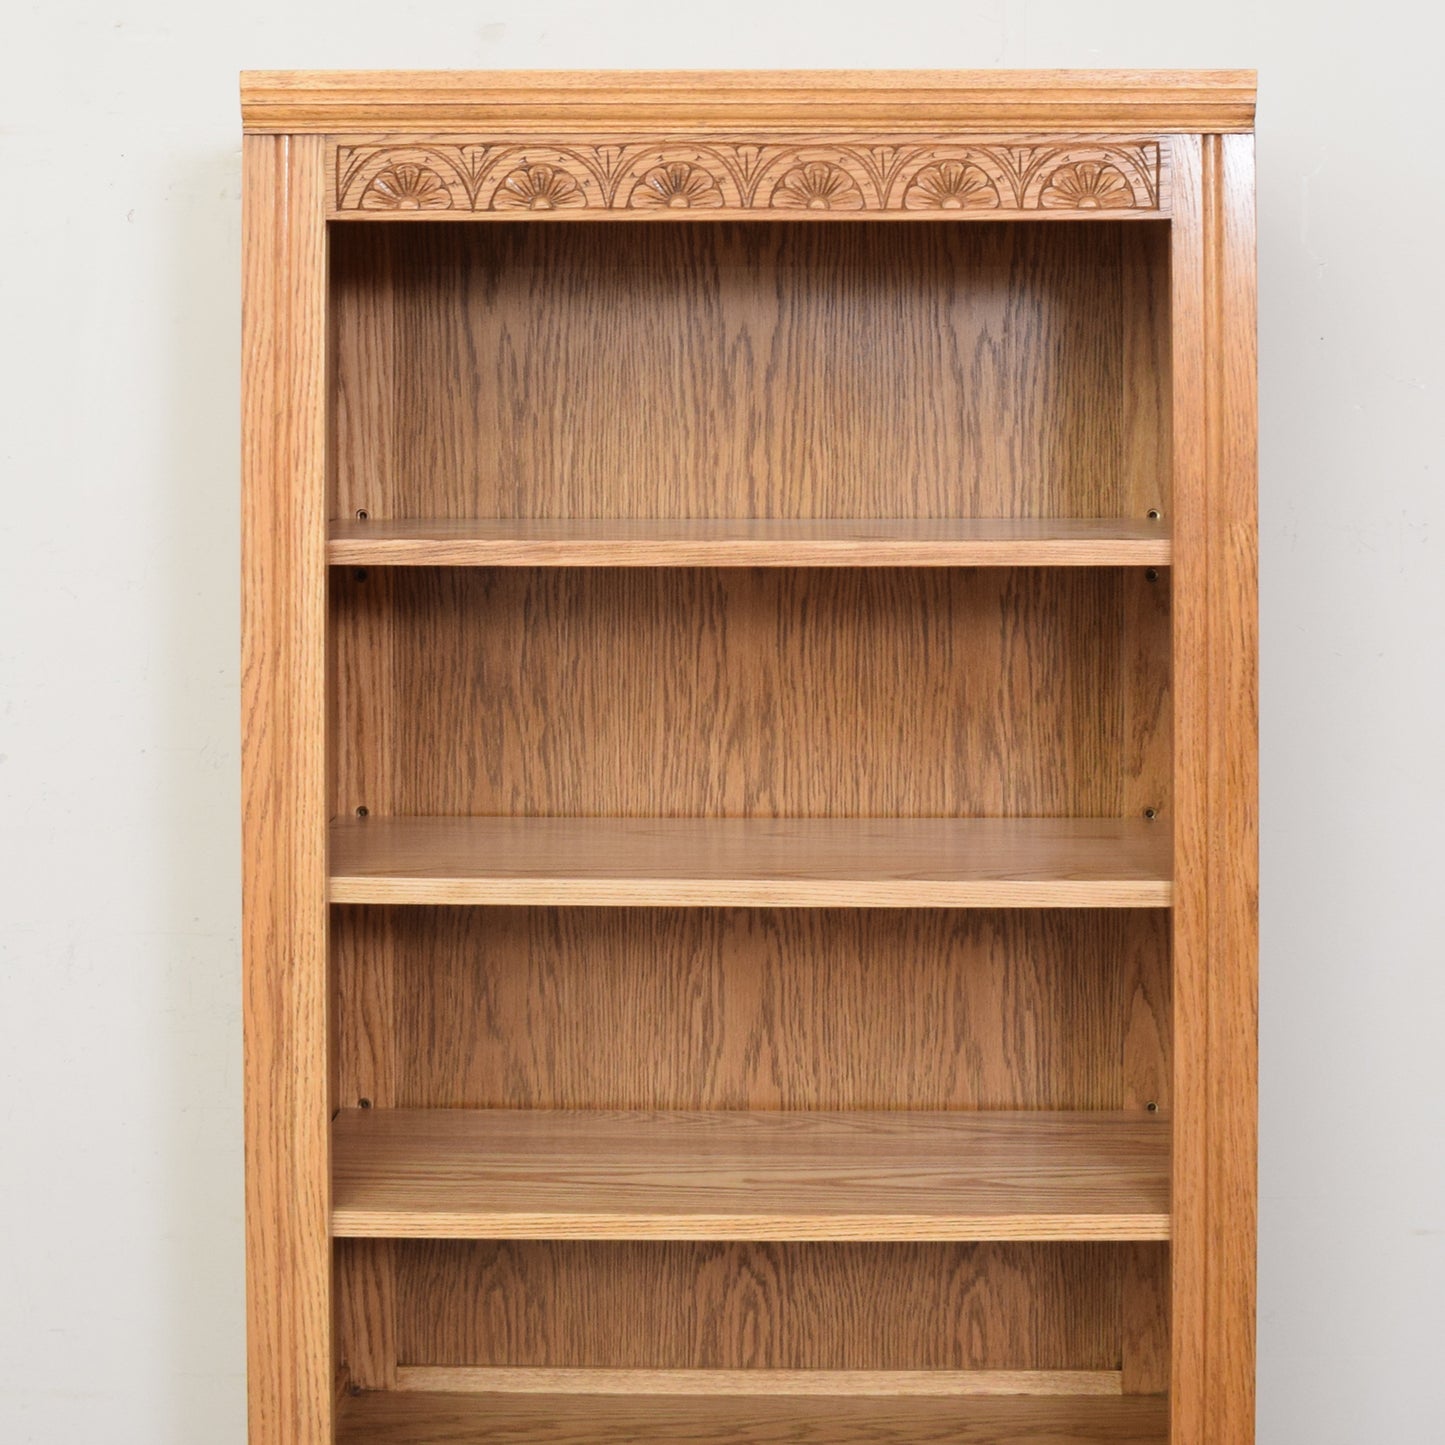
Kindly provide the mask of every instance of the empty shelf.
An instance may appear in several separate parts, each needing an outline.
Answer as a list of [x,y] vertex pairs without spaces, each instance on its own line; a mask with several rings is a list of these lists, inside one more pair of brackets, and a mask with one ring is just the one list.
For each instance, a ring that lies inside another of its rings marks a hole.
[[1169,831],[1142,819],[633,819],[372,817],[333,824],[330,899],[336,903],[695,906],[968,907],[1164,907],[1171,901]]
[[828,520],[603,520],[599,519],[337,520],[331,523],[328,557],[333,564],[391,566],[858,566],[1084,566],[1167,565],[1172,554],[1169,533],[1160,522],[1127,518],[1051,519]]
[[492,1445],[542,1442],[557,1445],[597,1445],[601,1442],[666,1442],[670,1445],[784,1445],[788,1442],[825,1442],[829,1445],[1119,1445],[1167,1445],[1168,1405],[1163,1397],[1026,1397],[967,1399],[769,1398],[463,1395],[372,1392],[344,1400],[338,1434],[339,1445]]
[[646,1368],[499,1366],[400,1366],[396,1369],[393,1389],[436,1393],[629,1395],[814,1397],[866,1396],[891,1398],[1044,1395],[1121,1395],[1123,1378],[1121,1370],[892,1369]]
[[341,1111],[334,1126],[333,1230],[336,1236],[402,1238],[870,1240],[1157,1240],[1169,1237],[1169,1126],[1160,1117],[1110,1112],[666,1112],[354,1109]]

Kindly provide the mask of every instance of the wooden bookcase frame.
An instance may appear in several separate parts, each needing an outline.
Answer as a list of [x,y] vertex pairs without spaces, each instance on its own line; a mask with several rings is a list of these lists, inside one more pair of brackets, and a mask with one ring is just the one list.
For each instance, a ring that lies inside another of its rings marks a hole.
[[[245,1120],[250,1437],[254,1445],[330,1445],[348,1382],[334,1351],[334,1318],[343,1309],[373,1381],[395,1373],[385,1297],[362,1298],[334,1274],[331,906],[344,899],[408,898],[406,868],[364,859],[340,878],[328,834],[328,567],[339,565],[488,565],[524,557],[535,565],[765,565],[786,554],[798,565],[1165,563],[1171,570],[1172,806],[1171,938],[1173,1023],[1169,1358],[1136,1367],[1135,1390],[1166,1389],[1172,1445],[1244,1445],[1253,1438],[1256,1042],[1256,611],[1253,74],[1248,72],[424,73],[295,73],[244,75],[243,702]],[[379,542],[330,517],[328,230],[362,221],[624,220],[693,225],[719,220],[1093,223],[1122,216],[1168,223],[1172,486],[1167,547],[1143,533],[936,526],[897,534],[665,527],[660,533],[495,527],[396,528]],[[919,906],[1044,906],[1063,894],[1031,895],[975,862],[909,897]],[[508,896],[506,879],[477,880],[464,861],[430,875],[462,902]],[[917,1416],[919,1434],[847,1434],[846,1439],[925,1438],[948,1424],[935,1401]],[[560,873],[524,896],[534,902],[590,897]],[[777,899],[773,881],[732,896],[726,887],[679,901]],[[474,1439],[460,1414],[432,1439]],[[785,897],[787,904],[825,902],[826,891]],[[385,1294],[382,1269],[363,1282]]]

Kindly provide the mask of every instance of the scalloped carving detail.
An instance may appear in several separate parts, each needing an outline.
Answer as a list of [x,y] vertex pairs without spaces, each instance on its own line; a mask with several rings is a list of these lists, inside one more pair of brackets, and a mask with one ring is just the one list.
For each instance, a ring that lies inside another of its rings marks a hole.
[[447,184],[436,171],[415,163],[404,162],[387,166],[372,177],[362,192],[360,203],[361,209],[428,211],[452,208],[453,200]]
[[700,165],[679,161],[653,167],[645,173],[631,192],[628,203],[630,207],[638,209],[709,209],[723,207],[724,199],[718,184],[710,172]]
[[1134,208],[1133,194],[1126,178],[1118,168],[1104,161],[1086,160],[1062,166],[1052,172],[1041,193],[1040,202],[1043,207],[1051,209],[1086,210],[1125,210]]
[[815,160],[788,170],[772,190],[769,205],[778,209],[829,211],[861,210],[865,208],[863,194],[846,170],[839,164]]
[[503,210],[547,211],[586,206],[586,198],[581,185],[565,168],[545,163],[520,167],[508,173],[497,188],[492,199],[493,208]]
[[918,171],[903,193],[903,207],[909,210],[955,210],[998,209],[1001,204],[997,185],[979,165],[969,161],[950,160],[927,166]]
[[649,136],[537,137],[347,139],[336,144],[333,214],[364,212],[419,218],[436,211],[521,215],[629,212],[640,217],[695,211],[734,213],[907,213],[911,214],[1160,212],[1165,206],[1168,142],[1160,139],[981,139],[907,136],[827,137]]

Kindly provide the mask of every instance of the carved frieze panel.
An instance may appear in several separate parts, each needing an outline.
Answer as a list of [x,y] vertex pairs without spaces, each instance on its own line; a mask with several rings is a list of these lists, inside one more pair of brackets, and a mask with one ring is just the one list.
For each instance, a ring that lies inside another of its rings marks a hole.
[[1167,144],[1159,139],[1032,139],[771,137],[755,138],[624,136],[539,140],[533,137],[473,139],[414,137],[338,141],[334,146],[333,215],[403,219],[463,213],[478,217],[675,217],[677,213],[948,216],[1041,212],[1104,213],[1160,213],[1167,210]]

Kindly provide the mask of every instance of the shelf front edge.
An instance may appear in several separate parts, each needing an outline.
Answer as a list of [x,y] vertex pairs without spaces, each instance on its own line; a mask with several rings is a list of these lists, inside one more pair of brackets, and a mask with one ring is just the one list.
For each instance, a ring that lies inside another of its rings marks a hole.
[[851,1242],[985,1243],[1000,1242],[1165,1242],[1170,1238],[1170,1217],[1162,1213],[1076,1215],[1020,1214],[968,1217],[949,1215],[899,1217],[889,1214],[865,1213],[831,1216],[825,1225],[800,1222],[795,1215],[758,1213],[742,1220],[735,1214],[618,1213],[530,1213],[478,1210],[414,1213],[339,1207],[333,1210],[333,1234],[339,1238],[660,1241]]
[[328,561],[332,566],[737,567],[1088,567],[1170,566],[1173,546],[1167,530],[1131,519],[1000,521],[853,522],[849,521],[783,522],[763,520],[667,521],[507,519],[359,521],[335,518],[329,526]]
[[1174,887],[1168,880],[932,881],[891,881],[871,883],[788,880],[568,879],[522,879],[335,876],[330,883],[330,902],[339,904],[543,906],[593,906],[867,908],[1170,908]]

